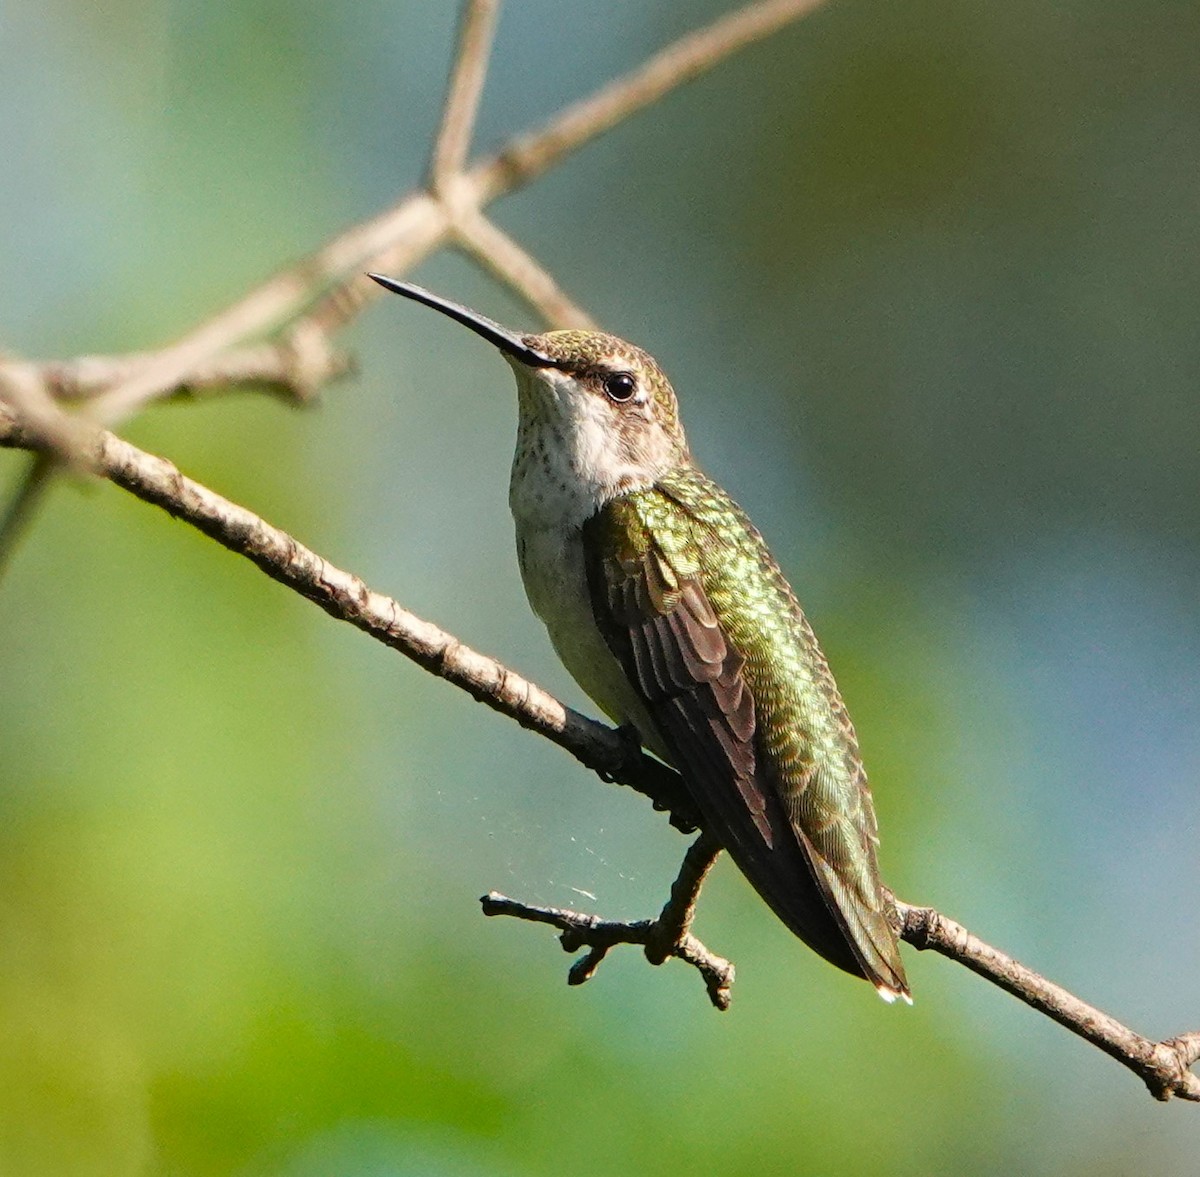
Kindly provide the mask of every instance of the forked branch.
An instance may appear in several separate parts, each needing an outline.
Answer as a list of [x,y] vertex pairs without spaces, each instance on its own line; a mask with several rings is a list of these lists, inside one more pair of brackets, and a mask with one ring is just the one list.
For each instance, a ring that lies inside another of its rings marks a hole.
[[[297,263],[286,268],[173,343],[158,350],[91,363],[85,380],[70,378],[70,399],[87,398],[87,417],[114,427],[156,400],[212,385],[208,374],[246,359],[229,353],[264,340],[287,351],[299,340],[310,355],[325,354],[325,370],[310,364],[299,382],[285,354],[277,371],[261,382],[231,376],[239,385],[258,384],[305,399],[343,368],[329,340],[380,294],[377,286],[358,280],[369,268],[402,275],[439,248],[457,243],[555,326],[579,326],[589,321],[531,256],[482,217],[482,209],[495,198],[524,186],[593,139],[739,51],[819,7],[823,0],[756,0],[667,46],[638,68],[561,112],[541,129],[517,137],[496,155],[470,167],[470,148],[499,8],[499,0],[466,0],[456,53],[425,186],[407,195],[386,211],[347,229]],[[48,457],[30,470],[8,509],[0,514],[0,571],[54,475],[53,457],[78,465],[73,425],[56,403],[63,372],[79,361],[30,362],[0,357],[0,399],[39,427],[51,446]]]
[[640,945],[649,963],[658,966],[675,957],[697,969],[705,983],[710,1001],[719,1010],[728,1010],[735,973],[734,964],[710,950],[690,932],[701,887],[721,849],[707,834],[702,834],[688,850],[666,904],[657,918],[637,921],[613,921],[568,909],[529,905],[492,891],[480,899],[485,916],[506,915],[559,928],[562,948],[569,953],[587,948],[587,952],[576,960],[568,971],[568,985],[580,985],[591,978],[610,949],[620,944]]
[[495,199],[527,185],[597,137],[737,53],[820,7],[824,0],[756,0],[677,40],[635,69],[561,112],[539,129],[518,135],[493,156],[471,166],[467,157],[498,5],[494,0],[473,0],[466,6],[439,135],[431,158],[429,183],[376,216],[350,227],[292,266],[287,267],[167,347],[140,357],[146,361],[116,374],[112,384],[94,391],[91,415],[102,423],[116,424],[150,402],[186,384],[222,352],[303,319],[325,331],[339,330],[380,293],[377,287],[357,280],[367,268],[402,274],[452,239],[457,209],[480,210]]

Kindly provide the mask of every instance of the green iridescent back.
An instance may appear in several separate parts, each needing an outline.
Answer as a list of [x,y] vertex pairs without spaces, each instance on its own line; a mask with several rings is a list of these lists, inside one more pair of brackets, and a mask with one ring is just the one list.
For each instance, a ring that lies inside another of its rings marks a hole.
[[848,925],[848,932],[868,959],[879,956],[903,979],[895,937],[888,924],[876,860],[877,824],[854,729],[820,647],[786,579],[746,515],[718,485],[689,464],[667,473],[653,487],[623,496],[625,542],[632,550],[656,547],[680,579],[698,578],[728,640],[745,659],[743,674],[754,695],[758,754],[790,820],[816,852],[818,875]]

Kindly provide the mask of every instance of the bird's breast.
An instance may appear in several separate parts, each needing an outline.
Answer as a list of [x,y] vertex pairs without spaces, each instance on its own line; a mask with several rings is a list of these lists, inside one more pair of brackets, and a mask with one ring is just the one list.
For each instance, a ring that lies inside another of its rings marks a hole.
[[597,626],[588,589],[581,528],[560,529],[534,526],[517,519],[516,534],[519,566],[530,606],[544,623],[554,649],[570,674],[590,698],[615,722],[634,724],[646,745],[660,751],[660,742],[637,694]]

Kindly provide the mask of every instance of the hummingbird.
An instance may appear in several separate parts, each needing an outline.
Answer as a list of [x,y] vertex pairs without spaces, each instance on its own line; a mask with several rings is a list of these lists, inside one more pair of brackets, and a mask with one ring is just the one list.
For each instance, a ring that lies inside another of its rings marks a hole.
[[612,720],[637,732],[637,741],[680,773],[708,832],[715,838],[781,921],[827,961],[872,983],[886,1001],[911,998],[877,863],[878,826],[855,731],[818,642],[792,590],[756,527],[725,491],[696,467],[681,424],[675,391],[656,361],[640,348],[606,333],[574,329],[524,335],[418,286],[371,273],[380,286],[446,314],[495,346],[515,371],[519,414],[509,491],[520,571],[530,605],[545,625],[557,655],[581,687]]

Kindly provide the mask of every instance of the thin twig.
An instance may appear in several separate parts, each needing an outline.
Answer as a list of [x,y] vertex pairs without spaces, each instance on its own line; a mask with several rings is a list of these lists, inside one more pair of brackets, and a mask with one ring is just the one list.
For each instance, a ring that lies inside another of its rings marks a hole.
[[710,950],[690,932],[698,893],[721,848],[706,834],[702,834],[688,850],[663,910],[655,920],[615,921],[569,909],[530,905],[493,891],[480,899],[485,916],[502,915],[558,927],[563,950],[574,953],[586,947],[588,951],[574,962],[568,973],[568,984],[579,985],[591,978],[611,948],[619,944],[641,945],[648,962],[657,966],[674,957],[696,968],[704,979],[711,1003],[721,1011],[729,1008],[735,973],[734,964]]
[[958,962],[1085,1039],[1139,1075],[1156,1098],[1167,1101],[1173,1094],[1187,1100],[1200,1101],[1200,1078],[1189,1069],[1200,1057],[1200,1032],[1161,1042],[1151,1041],[970,933],[966,928],[931,908],[915,906],[896,900],[896,908],[902,922],[902,937],[919,950],[933,950]]
[[429,171],[429,187],[434,193],[442,194],[446,186],[462,173],[469,153],[480,100],[484,86],[500,5],[498,0],[468,0],[460,22],[458,46],[444,103],[441,123],[431,156]]
[[553,328],[596,329],[596,322],[566,295],[549,272],[545,269],[515,241],[483,214],[478,212],[466,212],[455,221],[457,241],[465,251],[502,283],[514,291]]
[[[154,358],[151,352],[115,356],[88,356],[37,364],[14,360],[0,361],[0,389],[10,390],[7,399],[27,423],[40,423],[43,435],[57,439],[57,456],[41,452],[21,479],[0,517],[0,580],[64,462],[80,464],[79,446],[90,436],[91,426],[62,411],[62,401],[89,400],[141,369]],[[351,369],[349,357],[333,350],[327,334],[300,321],[279,341],[226,350],[194,369],[172,391],[172,396],[193,397],[252,389],[271,392],[299,404],[312,400],[324,385]],[[35,372],[40,395],[32,403],[12,394],[14,382]]]
[[686,940],[695,916],[698,898],[704,882],[721,852],[721,845],[708,834],[703,832],[688,849],[667,901],[655,922],[657,931],[646,943],[645,953],[651,964],[661,964],[674,949]]
[[[453,211],[444,203],[439,206],[446,219],[439,232],[449,233],[449,223],[470,206],[480,210],[498,198],[521,189],[602,134],[742,50],[821,7],[827,0],[758,0],[670,43],[638,68],[571,105],[540,128],[517,136],[448,186],[453,195]],[[414,254],[399,231],[393,241],[346,270],[347,279],[319,302],[313,314],[332,329],[341,326],[382,293],[377,284],[357,279],[364,266],[401,276],[427,253]],[[419,192],[379,218],[379,239],[388,232],[387,218],[398,217]],[[444,241],[441,235],[429,251]]]
[[48,390],[43,371],[37,364],[8,358],[0,366],[0,407],[20,420],[27,435],[35,440],[40,451],[20,481],[8,504],[0,515],[0,577],[6,571],[21,539],[27,532],[40,504],[44,501],[57,469],[62,463],[77,468],[84,464],[80,446],[88,432],[87,428],[61,410]]
[[[317,295],[387,251],[396,261],[397,272],[404,272],[445,241],[450,223],[441,205],[426,193],[413,193],[394,208],[340,235],[296,266],[283,271],[170,346],[157,353],[152,363],[96,400],[90,414],[100,423],[123,420],[148,402],[186,382],[192,369],[209,363],[219,352],[254,336],[277,329],[304,312]],[[363,287],[374,285],[363,278]]]
[[27,432],[39,438],[41,448],[74,465],[78,459],[79,442],[89,433],[88,428],[60,410],[49,390],[41,367],[33,362],[10,359],[0,364],[0,404],[6,405],[13,414],[21,419]]
[[662,98],[665,94],[698,77],[742,49],[765,38],[822,6],[827,0],[763,0],[745,6],[669,44],[642,65],[566,109],[539,131],[519,137],[507,145],[494,157],[479,164],[470,172],[480,206],[523,186],[595,138]]
[[[96,430],[88,455],[93,468],[137,496],[168,511],[254,563],[269,576],[320,605],[331,616],[348,621],[489,706],[558,744],[600,775],[630,785],[672,813],[672,823],[684,830],[698,825],[684,783],[673,770],[643,754],[632,755],[624,734],[584,717],[495,660],[471,650],[448,633],[410,613],[253,514],[182,475],[170,462],[140,450],[106,431]],[[1200,1100],[1200,1079],[1188,1069],[1200,1059],[1200,1030],[1155,1043],[1139,1035],[978,939],[946,916],[896,900],[903,938],[919,949],[931,949],[961,963],[1093,1043],[1142,1077],[1156,1097]],[[576,964],[576,984],[592,972],[607,950],[596,937],[615,936],[613,943],[647,943],[650,937],[630,939],[629,927],[650,929],[655,920],[628,925],[558,909],[537,909],[494,895],[490,901],[505,907],[504,913],[550,923],[579,937],[577,946],[592,945],[592,951]],[[46,443],[0,403],[0,444],[37,450]],[[680,886],[693,904],[713,847],[701,837],[684,860],[695,881]],[[685,932],[674,954],[701,969],[707,950],[689,935],[686,914],[678,925]]]
[[48,453],[37,453],[33,458],[15,493],[0,516],[0,580],[8,569],[16,549],[54,481],[53,475],[57,467],[57,460]]
[[[171,390],[173,395],[197,397],[249,388],[266,388],[298,403],[307,403],[321,386],[351,370],[350,357],[331,348],[328,337],[296,335],[290,330],[281,342],[270,342],[229,349],[191,370],[184,381]],[[66,359],[34,362],[49,392],[58,403],[87,402],[130,378],[154,359],[157,353],[145,352],[114,355],[89,355]],[[0,385],[9,369],[9,361],[0,361]]]

